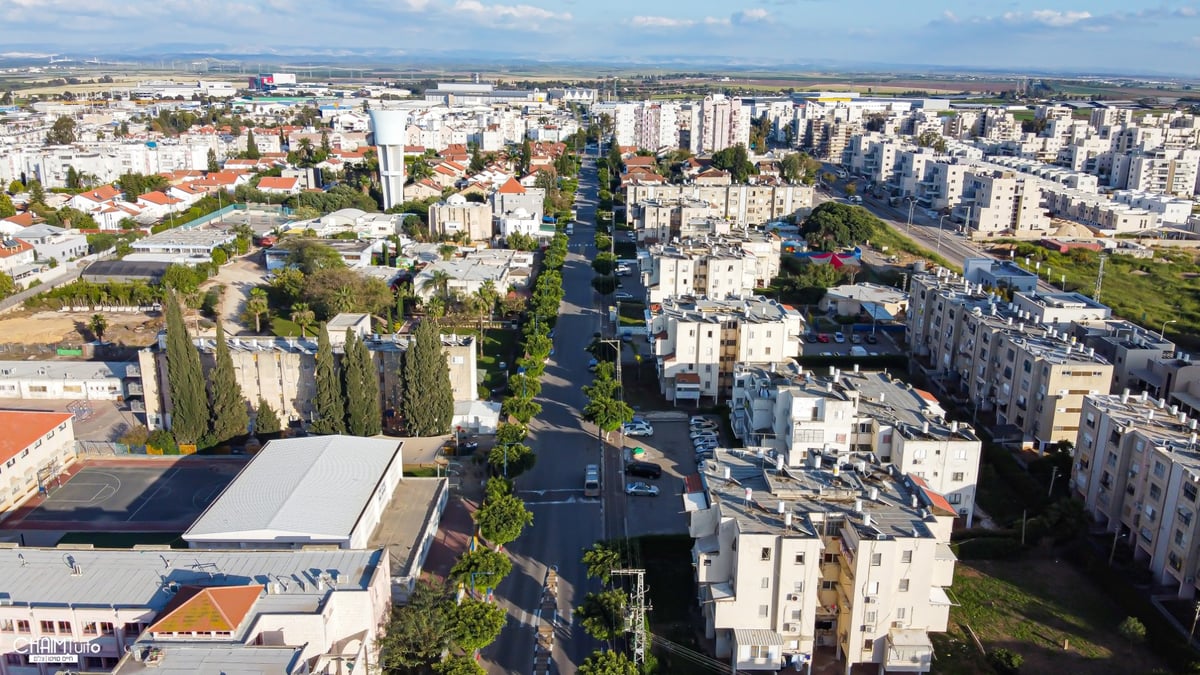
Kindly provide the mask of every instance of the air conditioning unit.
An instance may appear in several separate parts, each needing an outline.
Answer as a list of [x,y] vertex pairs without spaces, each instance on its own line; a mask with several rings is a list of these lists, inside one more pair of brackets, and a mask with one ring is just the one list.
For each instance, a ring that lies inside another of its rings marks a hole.
[[863,601],[867,604],[874,604],[878,602],[877,596],[866,596]]
[[799,602],[800,598],[799,594],[787,594],[786,599],[790,602]]
[[862,627],[863,632],[870,633],[875,631],[875,624],[864,624]]
[[785,623],[783,628],[785,633],[796,633],[800,632],[800,627],[798,623]]
[[892,628],[899,629],[903,629],[907,626],[906,622],[902,621],[894,621],[892,624]]

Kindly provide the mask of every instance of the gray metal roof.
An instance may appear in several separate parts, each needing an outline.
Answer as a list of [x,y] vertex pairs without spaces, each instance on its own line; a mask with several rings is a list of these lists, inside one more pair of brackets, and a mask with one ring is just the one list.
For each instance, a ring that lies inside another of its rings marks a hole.
[[39,378],[46,379],[63,379],[75,381],[105,379],[120,379],[125,378],[127,367],[136,366],[136,362],[67,361],[63,360],[40,360],[28,361],[4,360],[0,363],[0,380],[19,380]]
[[0,599],[16,605],[43,606],[97,606],[142,607],[159,612],[173,596],[163,589],[171,584],[196,585],[279,584],[277,593],[262,596],[259,604],[265,609],[275,598],[286,599],[295,596],[323,596],[329,591],[319,589],[313,574],[328,573],[339,589],[365,590],[381,560],[382,550],[290,550],[268,551],[232,550],[81,550],[9,547],[0,549]]
[[399,462],[402,443],[397,440],[334,435],[275,440],[268,443],[203,513],[183,536],[187,541],[270,541],[280,538],[340,542],[350,536],[365,506],[392,462]]
[[783,639],[780,634],[770,630],[762,629],[734,629],[734,642],[740,646],[783,646]]
[[299,672],[301,647],[267,647],[220,644],[214,645],[153,643],[153,647],[162,650],[161,660],[152,665],[136,660],[131,653],[113,672],[121,674],[151,672],[160,675],[223,675],[227,673],[237,673],[246,675],[291,673]]

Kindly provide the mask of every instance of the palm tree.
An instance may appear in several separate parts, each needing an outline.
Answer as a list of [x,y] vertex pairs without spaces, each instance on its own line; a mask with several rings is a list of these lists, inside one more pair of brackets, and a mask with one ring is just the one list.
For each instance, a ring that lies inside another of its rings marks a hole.
[[300,153],[305,161],[310,161],[312,157],[312,141],[307,138],[302,138],[299,143]]
[[458,251],[458,247],[450,243],[446,243],[439,246],[438,251],[442,258],[447,261],[451,259]]
[[340,287],[335,291],[333,301],[333,308],[337,314],[352,311],[355,306],[356,300],[354,290],[350,285],[345,285]]
[[432,290],[436,296],[441,297],[444,303],[449,294],[449,283],[451,279],[451,275],[446,270],[434,270],[429,277],[422,282],[422,290],[427,291]]
[[98,342],[102,344],[104,341],[104,334],[107,327],[107,322],[106,318],[103,314],[97,313],[90,318],[88,325],[90,331],[95,335]]
[[255,288],[251,290],[250,295],[246,303],[245,313],[254,317],[255,323],[255,333],[261,333],[261,316],[269,313],[269,303],[266,291],[260,288]]
[[494,282],[489,279],[484,282],[476,292],[473,297],[476,301],[476,307],[479,311],[480,331],[480,338],[479,342],[481,354],[486,337],[485,319],[490,319],[493,314],[498,297]]
[[301,338],[306,337],[306,330],[308,326],[315,322],[315,313],[307,303],[297,303],[292,306],[290,316],[291,320],[301,328]]

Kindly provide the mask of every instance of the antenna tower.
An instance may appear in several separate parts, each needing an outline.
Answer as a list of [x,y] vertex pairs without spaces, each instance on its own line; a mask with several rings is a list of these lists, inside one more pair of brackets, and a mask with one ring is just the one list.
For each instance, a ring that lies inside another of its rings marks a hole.
[[1101,294],[1105,263],[1108,255],[1099,255],[1099,266],[1094,290],[1093,299],[1097,302],[1101,302]]

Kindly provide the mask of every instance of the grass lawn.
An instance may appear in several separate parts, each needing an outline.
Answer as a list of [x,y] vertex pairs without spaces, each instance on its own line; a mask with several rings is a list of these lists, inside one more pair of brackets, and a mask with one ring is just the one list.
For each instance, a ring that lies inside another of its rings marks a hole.
[[638,302],[622,302],[620,305],[620,324],[623,326],[645,326],[645,304]]
[[173,548],[187,548],[187,544],[181,539],[181,534],[157,532],[142,533],[130,532],[68,532],[59,540],[57,544],[90,544],[97,548],[131,549],[136,545],[169,545]]
[[[272,334],[279,337],[299,337],[301,332],[299,325],[288,319],[280,317],[272,317],[270,323],[269,329]],[[308,337],[315,337],[315,331],[319,328],[316,324],[308,328],[306,332]]]
[[889,251],[899,250],[924,259],[945,268],[960,271],[959,267],[950,264],[948,260],[932,251],[921,246],[911,239],[905,236],[892,227],[884,225],[879,228],[879,232],[871,239],[871,246],[877,247],[887,246]]
[[1102,674],[1119,672],[1145,673],[1165,665],[1145,647],[1130,647],[1116,630],[1125,615],[1114,602],[1082,576],[1068,561],[1047,558],[1009,561],[983,561],[959,562],[951,595],[960,605],[951,609],[950,631],[939,638],[933,672],[990,673],[960,624],[966,623],[973,629],[987,649],[1005,647],[1021,654],[1025,660],[1022,673]]

